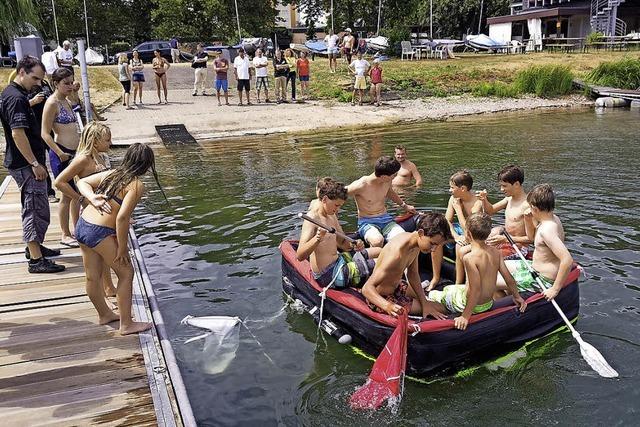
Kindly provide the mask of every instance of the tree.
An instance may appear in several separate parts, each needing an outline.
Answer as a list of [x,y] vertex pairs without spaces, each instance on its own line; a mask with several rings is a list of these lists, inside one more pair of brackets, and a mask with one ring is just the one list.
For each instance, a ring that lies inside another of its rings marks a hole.
[[28,29],[27,24],[38,25],[38,17],[34,6],[32,0],[2,0],[0,3],[0,41],[8,42],[12,40],[14,36],[23,34]]

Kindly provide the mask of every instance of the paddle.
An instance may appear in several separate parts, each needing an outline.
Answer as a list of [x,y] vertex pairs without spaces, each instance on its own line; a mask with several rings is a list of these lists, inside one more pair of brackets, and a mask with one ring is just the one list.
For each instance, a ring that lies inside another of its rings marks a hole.
[[332,234],[334,234],[344,239],[350,243],[354,243],[357,241],[350,237],[345,234],[338,231],[333,227],[327,226],[303,213],[299,213],[298,216],[300,218],[310,222]]
[[[590,344],[584,341],[575,329],[555,300],[551,298],[551,302],[571,332],[572,335],[579,344],[582,356],[587,363],[602,377],[613,378],[618,377],[618,373],[610,366],[599,351]],[[503,229],[503,233],[517,254],[524,263],[540,289],[542,291],[546,289],[538,274],[527,261],[514,241],[507,231]]]
[[408,319],[406,308],[398,318],[397,326],[373,365],[372,370],[366,383],[355,391],[350,398],[350,405],[352,409],[377,409],[388,399],[402,396],[407,355],[408,327]]

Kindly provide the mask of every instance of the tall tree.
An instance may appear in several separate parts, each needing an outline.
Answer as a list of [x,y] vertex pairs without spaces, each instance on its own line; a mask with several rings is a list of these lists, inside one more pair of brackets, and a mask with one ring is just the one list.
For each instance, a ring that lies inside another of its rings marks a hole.
[[27,24],[38,25],[38,16],[32,0],[2,0],[0,3],[0,41],[9,42],[15,35],[20,35],[28,30]]

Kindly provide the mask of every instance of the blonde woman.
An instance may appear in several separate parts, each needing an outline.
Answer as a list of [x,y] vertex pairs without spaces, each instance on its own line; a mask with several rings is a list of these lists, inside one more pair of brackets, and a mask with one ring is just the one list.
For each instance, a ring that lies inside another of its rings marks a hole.
[[130,65],[132,73],[132,78],[134,90],[133,91],[133,96],[134,104],[136,104],[136,97],[139,96],[140,104],[143,104],[142,98],[142,94],[143,84],[145,81],[144,72],[143,74],[144,65],[142,61],[139,56],[139,52],[135,49],[132,53],[133,57],[130,62]]
[[152,63],[152,67],[155,74],[155,79],[157,90],[158,104],[162,104],[161,93],[161,85],[164,93],[165,104],[168,104],[167,97],[168,90],[167,87],[167,77],[166,73],[170,66],[169,62],[161,56],[161,52],[157,48],[154,52],[154,57]]
[[[111,133],[108,127],[100,123],[93,121],[88,124],[83,130],[76,154],[69,166],[56,178],[55,183],[56,188],[69,198],[75,200],[85,208],[88,203],[80,195],[69,183],[105,170],[110,169],[109,159],[106,154],[110,147],[111,143]],[[113,284],[109,267],[103,264],[101,273],[103,289],[106,296],[112,297],[116,295],[116,290]]]
[[[41,137],[50,148],[50,163],[53,176],[57,177],[68,166],[76,152],[80,138],[80,125],[73,109],[67,98],[73,91],[74,77],[72,72],[66,68],[60,68],[52,74],[52,83],[55,90],[46,102],[44,107],[41,130]],[[79,216],[79,207],[76,200],[63,194],[59,208],[59,222],[62,233],[61,244],[70,247],[79,247],[70,229],[70,223],[75,225]],[[73,180],[69,185],[74,186]],[[53,131],[54,137],[50,136]]]
[[122,97],[123,101],[123,106],[126,106],[126,109],[133,109],[130,104],[131,78],[131,73],[128,64],[128,59],[126,53],[120,53],[118,61],[118,68],[119,80],[123,88],[123,93]]
[[297,72],[296,74],[297,64],[297,59],[293,53],[292,49],[286,49],[284,54],[285,60],[289,68],[288,73],[286,77],[286,85],[289,86],[289,82],[291,82],[291,101],[296,103],[296,80]]

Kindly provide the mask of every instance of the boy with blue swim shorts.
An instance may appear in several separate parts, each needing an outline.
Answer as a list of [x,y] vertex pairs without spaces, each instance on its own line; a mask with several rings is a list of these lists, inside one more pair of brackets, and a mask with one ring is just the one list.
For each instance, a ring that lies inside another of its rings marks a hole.
[[390,240],[404,231],[393,219],[386,209],[386,199],[390,200],[409,212],[415,212],[414,207],[404,202],[392,188],[392,182],[400,168],[399,162],[390,156],[382,156],[376,160],[374,173],[364,176],[347,186],[348,194],[354,196],[358,211],[358,233],[371,247],[382,247],[386,241]]
[[[313,221],[304,221],[296,254],[299,261],[309,259],[313,276],[322,287],[332,286],[337,289],[349,287],[361,288],[372,272],[375,264],[373,260],[380,253],[380,248],[364,249],[364,243],[360,240],[352,243],[345,238],[336,214],[347,198],[347,191],[345,185],[330,178],[326,177],[319,180],[316,188],[317,198],[309,207],[307,214]],[[334,229],[336,233],[330,233],[324,228],[316,224],[321,224],[328,229]]]

